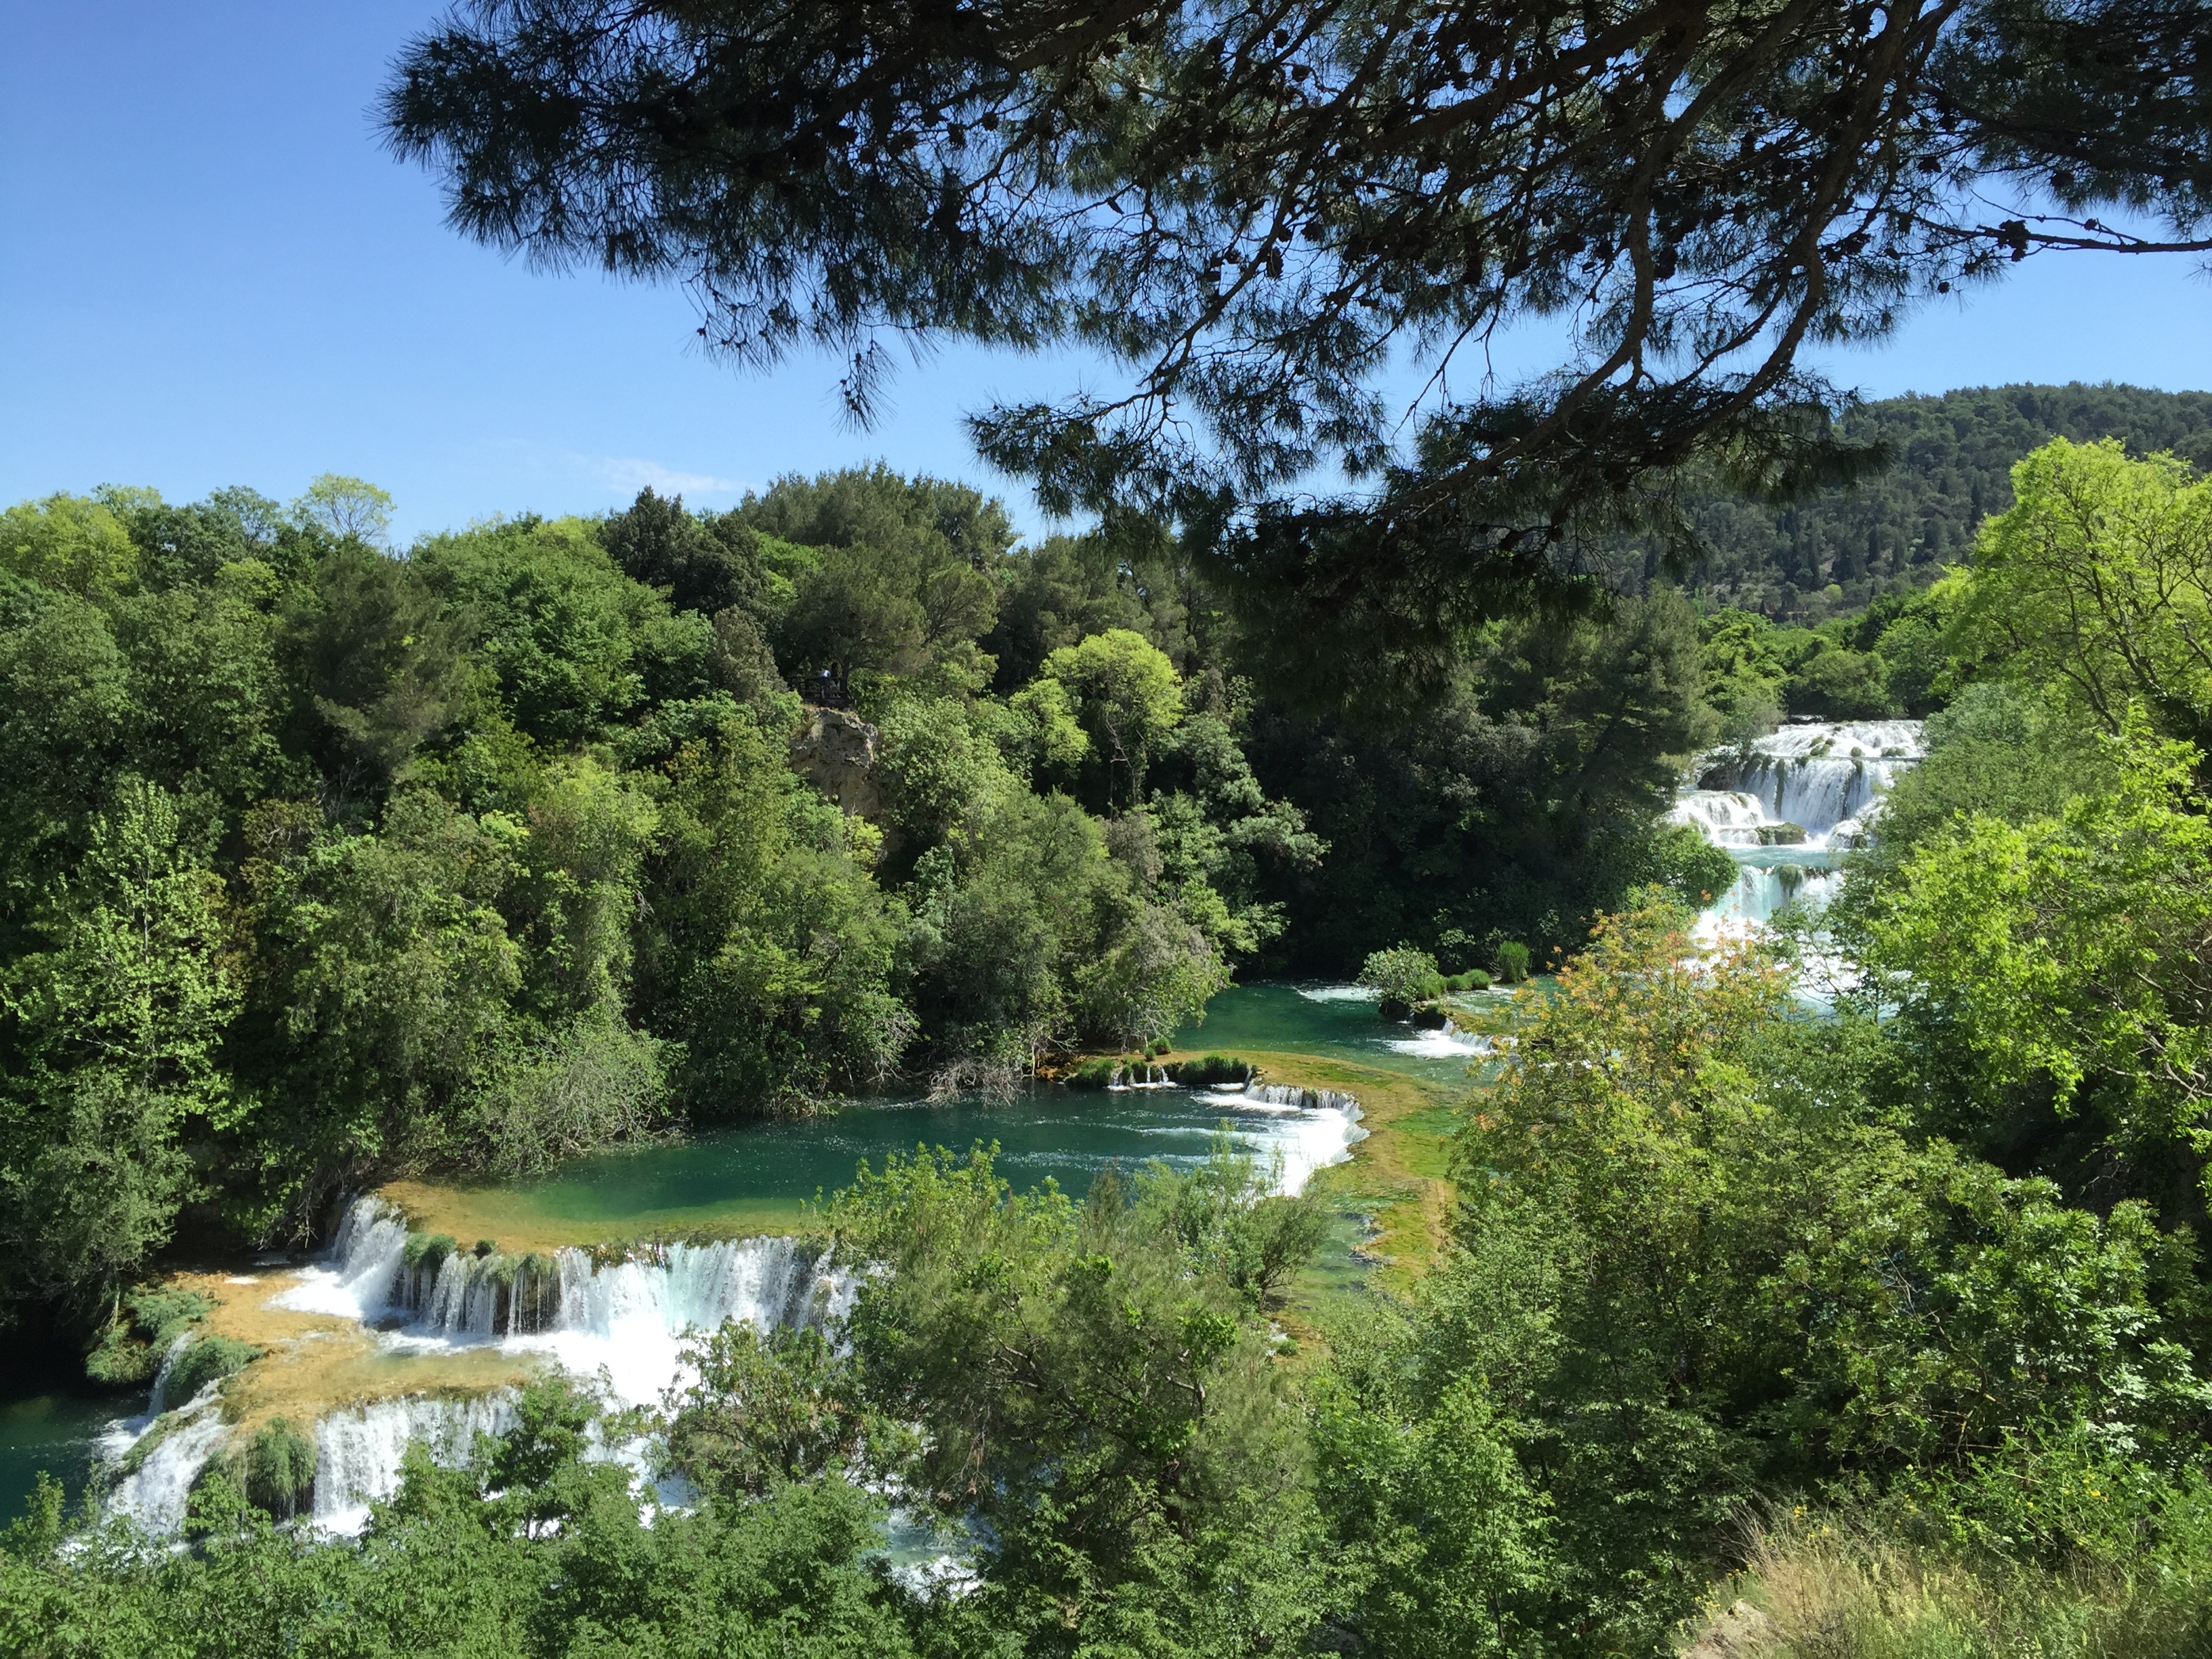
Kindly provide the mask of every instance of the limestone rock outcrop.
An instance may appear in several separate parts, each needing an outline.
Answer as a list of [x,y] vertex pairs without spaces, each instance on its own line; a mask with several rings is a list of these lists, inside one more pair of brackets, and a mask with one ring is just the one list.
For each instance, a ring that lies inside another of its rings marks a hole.
[[793,768],[848,814],[873,822],[881,819],[884,802],[874,773],[880,736],[878,729],[848,711],[809,706],[805,721],[789,742]]

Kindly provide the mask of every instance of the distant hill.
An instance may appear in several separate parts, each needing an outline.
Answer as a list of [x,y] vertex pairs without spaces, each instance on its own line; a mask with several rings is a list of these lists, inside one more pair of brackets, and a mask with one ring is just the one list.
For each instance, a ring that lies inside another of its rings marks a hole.
[[1690,577],[1692,592],[1716,603],[1810,622],[1861,608],[1885,592],[1923,586],[1946,564],[1966,557],[1982,518],[2011,505],[2009,467],[2055,434],[2082,441],[2118,436],[2137,454],[2168,449],[2212,471],[2212,392],[2165,392],[2118,384],[2061,386],[2019,385],[1891,398],[1861,405],[1844,418],[1842,430],[1853,439],[1885,438],[1897,457],[1891,469],[1860,484],[1780,510],[1716,493],[1696,504],[1695,517],[1714,552]]

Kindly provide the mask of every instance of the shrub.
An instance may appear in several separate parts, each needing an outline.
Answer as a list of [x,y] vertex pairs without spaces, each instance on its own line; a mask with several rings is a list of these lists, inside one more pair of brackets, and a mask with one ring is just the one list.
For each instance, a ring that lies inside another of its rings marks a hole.
[[250,1502],[279,1519],[288,1518],[311,1506],[317,1462],[314,1442],[296,1431],[288,1419],[281,1416],[270,1419],[258,1431],[239,1455],[238,1481]]
[[1115,1058],[1102,1056],[1082,1061],[1065,1079],[1067,1087],[1082,1090],[1102,1091],[1109,1087],[1121,1063]]
[[169,1368],[165,1387],[166,1398],[175,1402],[187,1401],[210,1383],[234,1375],[261,1355],[263,1350],[254,1345],[214,1334],[206,1334],[194,1340],[181,1351]]
[[1395,947],[1370,954],[1359,972],[1358,984],[1378,990],[1386,1008],[1395,1003],[1407,1006],[1443,994],[1444,982],[1432,955],[1406,944]]
[[1492,984],[1491,975],[1477,968],[1447,977],[1444,982],[1447,992],[1455,993],[1489,989]]
[[1498,981],[1509,985],[1524,982],[1529,976],[1531,955],[1528,946],[1519,942],[1508,940],[1498,945],[1494,967]]
[[1237,1057],[1209,1053],[1202,1058],[1179,1062],[1168,1068],[1171,1079],[1191,1087],[1249,1083],[1257,1072],[1250,1063]]
[[457,1253],[459,1245],[453,1236],[442,1234],[426,1234],[410,1232],[402,1249],[404,1267],[411,1270],[434,1274],[447,1258]]
[[118,1386],[143,1384],[151,1380],[169,1346],[188,1327],[206,1316],[216,1305],[213,1299],[198,1291],[141,1286],[124,1297],[118,1314],[86,1358],[87,1375],[95,1382]]

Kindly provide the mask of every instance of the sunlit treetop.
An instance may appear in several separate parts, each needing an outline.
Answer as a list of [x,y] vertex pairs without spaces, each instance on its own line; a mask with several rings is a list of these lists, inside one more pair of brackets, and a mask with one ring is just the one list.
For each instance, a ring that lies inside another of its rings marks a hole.
[[[862,422],[877,405],[897,337],[1090,347],[1126,368],[1118,392],[975,413],[971,428],[986,457],[1033,480],[1048,509],[1141,510],[1180,520],[1260,601],[1286,643],[1325,622],[1415,675],[1467,624],[1507,605],[1573,596],[1592,537],[1627,526],[1689,545],[1669,480],[1693,460],[1767,494],[1839,477],[1861,464],[1830,433],[1831,390],[1796,368],[1803,347],[1881,338],[1917,305],[2044,249],[2204,250],[2212,106],[2199,76],[2212,27],[2203,0],[1628,0],[1212,4],[694,0],[477,0],[406,50],[385,96],[392,143],[442,173],[459,228],[539,260],[689,283],[711,349],[756,368],[803,345],[843,353],[848,407]],[[1531,317],[1571,338],[1553,374],[1510,387],[1486,375],[1486,343]],[[1417,420],[1376,390],[1392,362],[1430,369]],[[1356,493],[1320,501],[1295,489],[1316,467],[1351,477]]]

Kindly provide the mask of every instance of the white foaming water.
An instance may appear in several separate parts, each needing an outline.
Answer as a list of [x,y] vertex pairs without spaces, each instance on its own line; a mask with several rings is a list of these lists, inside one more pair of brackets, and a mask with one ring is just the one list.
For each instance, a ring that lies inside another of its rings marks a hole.
[[1746,866],[1740,869],[1736,882],[1702,913],[1693,933],[1707,944],[1750,936],[1788,904],[1814,914],[1824,908],[1839,888],[1844,874],[1841,870],[1784,863],[1770,866]]
[[1379,1001],[1380,992],[1371,988],[1358,986],[1334,986],[1315,988],[1302,988],[1297,991],[1299,995],[1310,1000],[1319,1002],[1349,1001],[1371,1002]]
[[[1707,945],[1753,935],[1787,904],[1817,914],[1832,899],[1844,875],[1828,863],[1832,851],[1862,845],[1869,838],[1884,797],[1898,775],[1924,755],[1922,723],[1915,720],[1802,723],[1788,726],[1753,744],[1747,752],[1710,756],[1700,768],[1699,786],[1680,792],[1667,818],[1697,828],[1710,842],[1734,851],[1740,863],[1736,879],[1700,915],[1695,935]],[[1788,824],[1803,832],[1802,841],[1785,841],[1778,830]]]
[[133,1520],[152,1534],[174,1533],[183,1524],[191,1489],[204,1466],[228,1436],[228,1427],[211,1396],[170,1427],[162,1439],[148,1452],[135,1470],[119,1480],[107,1498],[108,1508]]
[[369,1322],[382,1317],[398,1285],[408,1229],[399,1212],[375,1200],[362,1200],[349,1206],[331,1249],[329,1264],[302,1269],[294,1287],[272,1299],[271,1305],[293,1310],[330,1315]]
[[1863,833],[1881,797],[1899,773],[1923,757],[1922,722],[1915,720],[1844,721],[1790,725],[1752,744],[1748,754],[1712,758],[1698,780],[1702,787],[1680,795],[1669,817],[1698,827],[1718,845],[1762,845],[1761,828],[1776,824],[1797,824],[1806,831],[1808,847],[1848,846]]
[[501,1346],[513,1351],[543,1352],[580,1376],[605,1375],[618,1399],[624,1404],[655,1404],[664,1390],[688,1380],[681,1353],[694,1332],[712,1332],[732,1317],[762,1330],[780,1327],[832,1328],[844,1318],[857,1287],[850,1274],[823,1272],[809,1247],[788,1237],[757,1237],[701,1246],[674,1244],[649,1261],[626,1262],[595,1269],[581,1250],[558,1252],[561,1286],[558,1316],[550,1330],[507,1339]]
[[[618,1406],[657,1405],[664,1390],[689,1380],[682,1352],[690,1340],[733,1318],[763,1329],[781,1326],[834,1327],[847,1315],[856,1287],[852,1276],[824,1270],[816,1249],[791,1237],[757,1237],[658,1248],[642,1259],[596,1266],[586,1251],[567,1249],[525,1263],[457,1252],[443,1260],[434,1276],[407,1267],[405,1221],[380,1199],[362,1198],[349,1206],[326,1261],[306,1270],[271,1304],[373,1323],[399,1316],[408,1323],[378,1340],[393,1355],[439,1353],[475,1346],[544,1356],[583,1378],[603,1377]],[[313,1523],[326,1531],[358,1531],[371,1503],[396,1492],[406,1446],[422,1441],[441,1462],[465,1459],[478,1434],[500,1434],[514,1424],[512,1394],[506,1390],[475,1395],[398,1397],[329,1413],[318,1424]],[[108,1503],[157,1534],[178,1528],[192,1483],[229,1436],[210,1386],[132,1473],[118,1482]],[[120,1427],[106,1449],[119,1459],[160,1410],[168,1368],[166,1359],[148,1416]],[[635,1449],[602,1449],[620,1462]]]
[[511,1395],[504,1391],[475,1396],[405,1398],[384,1401],[325,1415],[316,1425],[317,1459],[312,1519],[318,1528],[332,1533],[357,1534],[368,1521],[370,1502],[389,1500],[398,1491],[405,1450],[410,1443],[422,1443],[434,1460],[450,1467],[465,1462],[478,1435],[506,1433],[516,1422]]
[[1347,1159],[1352,1146],[1368,1133],[1358,1123],[1360,1110],[1354,1097],[1336,1091],[1260,1084],[1239,1092],[1215,1091],[1200,1096],[1202,1103],[1251,1127],[1260,1158],[1279,1161],[1278,1191],[1291,1196],[1300,1192],[1316,1170]]
[[1385,1046],[1397,1053],[1421,1058],[1444,1059],[1481,1056],[1495,1052],[1491,1037],[1467,1033],[1448,1027],[1421,1030],[1408,1037],[1389,1040]]
[[1698,789],[1680,793],[1666,817],[1668,822],[1687,824],[1698,830],[1707,840],[1723,847],[1762,845],[1760,831],[1771,824],[1759,798],[1747,792]]

